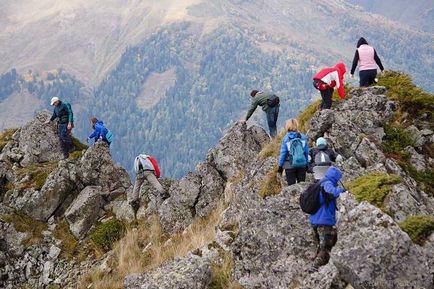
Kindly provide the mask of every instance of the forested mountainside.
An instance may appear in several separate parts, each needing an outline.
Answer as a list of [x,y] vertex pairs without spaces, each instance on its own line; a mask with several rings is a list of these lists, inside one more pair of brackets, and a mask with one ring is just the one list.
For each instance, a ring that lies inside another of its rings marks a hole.
[[[165,176],[179,177],[192,169],[194,165],[217,140],[230,124],[244,116],[250,101],[249,93],[252,88],[270,89],[282,98],[282,103],[279,124],[303,109],[312,98],[318,96],[311,83],[311,76],[320,66],[331,65],[343,60],[349,69],[358,37],[363,35],[375,46],[386,67],[409,72],[414,76],[416,83],[430,91],[434,91],[433,46],[434,37],[430,34],[415,31],[380,17],[359,11],[341,1],[331,1],[328,6],[319,1],[309,1],[297,6],[291,6],[282,0],[266,4],[259,1],[203,1],[188,8],[186,21],[178,21],[160,26],[140,41],[127,47],[111,71],[96,86],[90,86],[65,69],[55,69],[50,72],[22,72],[11,71],[3,75],[0,108],[0,127],[10,127],[19,125],[31,118],[36,110],[49,107],[49,99],[56,94],[72,103],[76,119],[75,131],[82,140],[90,130],[89,119],[93,114],[102,119],[115,135],[115,142],[112,148],[113,157],[124,166],[130,169],[132,159],[136,153],[145,152],[155,155],[160,162]],[[253,120],[264,125],[264,117],[259,108]],[[264,11],[260,18],[257,11]]]

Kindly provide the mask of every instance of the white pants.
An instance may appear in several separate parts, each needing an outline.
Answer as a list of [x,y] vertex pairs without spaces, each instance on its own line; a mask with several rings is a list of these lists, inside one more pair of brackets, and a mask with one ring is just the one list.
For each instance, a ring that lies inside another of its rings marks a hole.
[[132,193],[128,196],[128,202],[131,203],[139,200],[140,190],[141,186],[142,186],[145,179],[161,194],[165,193],[164,192],[164,189],[161,184],[158,180],[155,175],[152,171],[145,171],[142,173],[138,173],[136,179]]

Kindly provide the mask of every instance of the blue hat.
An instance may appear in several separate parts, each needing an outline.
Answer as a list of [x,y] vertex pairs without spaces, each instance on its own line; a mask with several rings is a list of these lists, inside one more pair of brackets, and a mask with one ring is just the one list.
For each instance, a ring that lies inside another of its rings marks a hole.
[[321,137],[317,139],[316,142],[316,146],[318,147],[323,146],[327,146],[327,140],[325,138]]

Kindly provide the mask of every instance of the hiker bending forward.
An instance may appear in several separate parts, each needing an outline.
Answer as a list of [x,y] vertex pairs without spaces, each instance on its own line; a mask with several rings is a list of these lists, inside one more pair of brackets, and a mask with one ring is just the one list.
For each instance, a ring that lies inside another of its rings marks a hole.
[[110,146],[110,142],[107,138],[107,136],[109,132],[102,121],[97,119],[96,117],[92,117],[91,120],[91,126],[94,131],[89,135],[86,141],[89,142],[90,139],[94,139],[94,142],[102,141],[106,143],[106,144]]
[[320,209],[314,214],[310,215],[310,222],[314,232],[315,239],[318,243],[317,253],[311,268],[310,271],[316,272],[319,267],[327,264],[330,258],[330,254],[332,247],[337,243],[336,216],[336,209],[337,211],[336,200],[343,191],[345,190],[337,187],[338,183],[342,177],[342,172],[335,167],[330,167],[327,171],[324,178],[320,180],[320,185],[322,189],[322,193],[319,194],[320,200]]
[[267,121],[269,127],[270,135],[273,139],[277,133],[277,121],[279,112],[280,102],[279,97],[271,93],[266,93],[256,90],[252,90],[251,93],[252,101],[251,106],[246,116],[245,120],[242,122],[246,122],[252,115],[258,106],[261,106],[263,111],[266,113]]
[[286,128],[287,133],[283,139],[281,145],[278,174],[282,174],[284,168],[285,170],[285,174],[288,185],[291,185],[296,183],[305,181],[308,162],[308,158],[309,152],[307,136],[298,131],[299,125],[297,119],[291,119],[286,122],[285,130]]
[[129,203],[136,212],[140,205],[139,196],[141,187],[145,179],[162,195],[164,194],[164,190],[161,184],[158,179],[160,175],[158,165],[153,157],[144,154],[140,154],[135,158],[134,165],[134,170],[136,174],[136,179],[132,193],[128,198]]
[[340,98],[345,98],[344,83],[343,79],[346,71],[346,67],[343,63],[339,63],[334,66],[336,67],[325,68],[318,72],[313,78],[313,86],[318,90],[319,90],[322,98],[321,109],[330,109],[332,105],[332,98],[335,87]]

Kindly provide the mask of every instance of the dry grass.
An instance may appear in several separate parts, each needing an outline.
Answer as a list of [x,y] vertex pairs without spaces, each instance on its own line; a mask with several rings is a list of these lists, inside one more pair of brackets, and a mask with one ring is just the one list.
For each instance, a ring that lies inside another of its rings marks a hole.
[[27,233],[27,238],[21,243],[26,247],[36,244],[38,244],[43,238],[42,232],[47,229],[47,224],[43,222],[35,220],[30,217],[22,212],[17,211],[13,213],[5,215],[0,215],[0,221],[13,224],[14,228],[19,232]]
[[213,242],[215,239],[215,227],[218,223],[220,217],[225,208],[222,201],[208,218],[198,218],[182,233],[177,234],[169,238],[162,229],[157,217],[152,217],[145,221],[140,223],[138,227],[129,229],[124,237],[114,245],[114,255],[110,262],[110,267],[114,270],[109,274],[97,271],[84,277],[79,288],[107,289],[108,288],[122,288],[125,276],[134,273],[140,273],[152,270],[159,266],[164,262],[175,258],[184,256],[188,253]]
[[0,133],[0,153],[6,145],[12,138],[13,134],[18,130],[16,129],[7,129]]
[[232,279],[233,266],[234,268],[232,256],[228,253],[224,251],[221,264],[214,264],[212,267],[212,278],[211,283],[208,288],[211,289],[241,289],[243,288],[239,283]]
[[266,196],[277,195],[282,190],[282,186],[277,174],[278,168],[277,164],[273,169],[273,170],[268,173],[261,184],[259,191],[259,195],[263,198],[268,197]]
[[272,156],[276,156],[277,157],[279,153],[282,140],[284,137],[287,131],[283,130],[263,148],[259,154],[259,158],[261,159],[265,159],[268,157]]
[[22,190],[32,188],[36,190],[40,190],[45,183],[48,176],[58,165],[58,161],[54,161],[48,162],[43,163],[33,164],[28,167],[17,169],[17,177],[20,181],[17,188]]

